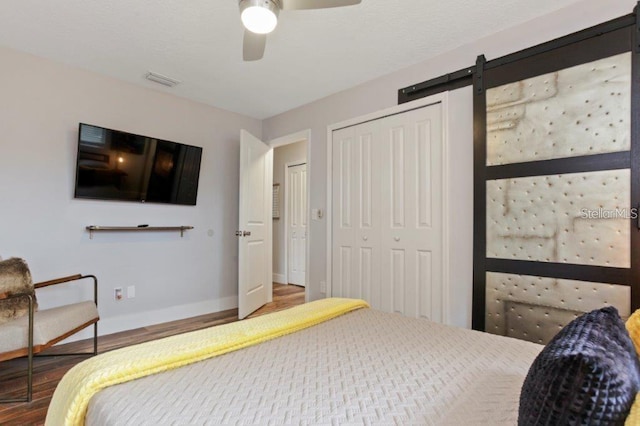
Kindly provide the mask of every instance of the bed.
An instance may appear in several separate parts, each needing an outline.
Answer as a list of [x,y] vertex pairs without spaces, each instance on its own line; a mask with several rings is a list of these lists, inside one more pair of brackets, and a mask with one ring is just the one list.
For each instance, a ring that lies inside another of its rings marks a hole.
[[[520,390],[531,365],[544,346],[525,341],[443,325],[426,320],[408,318],[367,308],[363,304],[323,321],[314,320],[297,331],[280,333],[281,337],[265,339],[261,342],[170,370],[106,387],[89,398],[82,420],[88,425],[245,424],[336,424],[517,425]],[[47,418],[47,424],[60,424],[64,401],[59,395],[75,385],[71,382],[65,383],[66,375],[56,391]],[[274,321],[281,312],[227,326],[262,328],[263,321]],[[163,340],[138,345],[138,353],[162,351]],[[315,301],[289,310],[313,310]],[[137,364],[123,352],[121,363]],[[81,397],[90,392],[78,385],[77,394]],[[245,338],[247,328],[232,333]],[[168,342],[172,352],[182,345]]]

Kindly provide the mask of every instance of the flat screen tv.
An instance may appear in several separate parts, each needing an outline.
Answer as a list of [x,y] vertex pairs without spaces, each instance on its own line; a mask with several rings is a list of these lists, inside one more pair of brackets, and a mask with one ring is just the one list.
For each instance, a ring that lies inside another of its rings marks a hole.
[[75,190],[75,198],[162,203],[188,205],[196,205],[197,192],[202,152],[202,148],[80,123],[79,130]]

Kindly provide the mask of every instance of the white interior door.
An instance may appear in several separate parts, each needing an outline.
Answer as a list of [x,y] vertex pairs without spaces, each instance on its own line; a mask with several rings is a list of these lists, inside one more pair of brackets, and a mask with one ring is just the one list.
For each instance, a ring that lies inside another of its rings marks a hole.
[[413,317],[421,317],[443,322],[442,289],[442,240],[443,236],[442,199],[442,148],[441,103],[428,107],[388,117],[382,123],[384,163],[381,169],[382,197],[381,215],[383,225],[381,235],[381,279],[386,286],[381,297],[382,309],[389,312],[396,312]]
[[334,131],[332,143],[332,296],[364,298],[375,308],[414,317],[423,317],[443,322],[442,271],[443,224],[442,105],[436,104],[400,114],[390,116]]
[[306,285],[305,280],[307,225],[308,210],[307,203],[307,168],[306,163],[287,167],[287,210],[286,214],[287,222],[287,233],[288,237],[287,246],[287,253],[288,283],[302,286]]
[[332,190],[332,297],[342,297],[361,298],[369,302],[373,308],[379,308],[381,304],[380,236],[382,223],[380,213],[381,204],[380,179],[380,169],[382,160],[380,124],[378,120],[333,131]]
[[239,229],[237,233],[239,240],[238,272],[239,280],[239,318],[244,318],[270,300],[271,294],[272,260],[272,231],[271,227],[272,209],[273,152],[270,147],[246,131],[241,130],[240,145],[240,177],[239,200]]

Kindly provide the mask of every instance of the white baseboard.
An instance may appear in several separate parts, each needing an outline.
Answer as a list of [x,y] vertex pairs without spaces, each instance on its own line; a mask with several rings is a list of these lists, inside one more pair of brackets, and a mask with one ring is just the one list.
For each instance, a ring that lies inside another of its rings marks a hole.
[[281,274],[273,273],[273,279],[272,277],[273,282],[283,284],[287,284],[287,280],[285,274]]
[[[238,307],[238,296],[233,296],[220,299],[206,301],[183,305],[169,307],[167,308],[124,315],[111,318],[102,318],[98,323],[98,334],[101,336],[134,329],[193,317],[206,314],[218,312]],[[60,344],[68,343],[79,340],[88,339],[93,337],[93,327],[88,328],[64,340]]]

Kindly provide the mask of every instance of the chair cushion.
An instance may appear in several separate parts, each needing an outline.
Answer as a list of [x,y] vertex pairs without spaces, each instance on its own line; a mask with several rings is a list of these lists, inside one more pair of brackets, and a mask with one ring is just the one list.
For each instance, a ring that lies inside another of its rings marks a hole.
[[[10,296],[20,294],[30,294],[34,300],[34,309],[38,309],[31,275],[27,264],[23,259],[17,258],[11,258],[0,262],[0,294]],[[5,323],[28,313],[29,305],[28,298],[13,299],[0,301],[0,324]]]
[[[34,346],[44,345],[57,338],[99,317],[95,303],[91,301],[77,303],[40,311],[36,312],[34,318]],[[24,316],[7,323],[0,325],[0,353],[9,352],[22,349],[27,348],[28,344],[28,316]]]
[[518,422],[520,426],[531,425],[574,424],[619,424],[623,423],[640,388],[640,364],[634,346],[616,309],[612,306],[587,313],[574,320],[561,330],[542,351],[534,361],[525,380],[521,391]]

